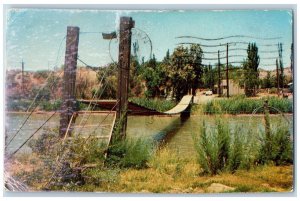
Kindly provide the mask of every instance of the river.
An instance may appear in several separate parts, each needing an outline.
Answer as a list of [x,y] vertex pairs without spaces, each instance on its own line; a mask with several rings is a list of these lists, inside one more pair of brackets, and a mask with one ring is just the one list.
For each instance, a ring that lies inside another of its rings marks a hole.
[[[186,120],[182,120],[179,115],[173,116],[128,116],[127,133],[127,138],[139,138],[160,140],[164,139],[166,145],[173,151],[182,154],[189,154],[194,151],[193,135],[199,135],[201,125],[205,122],[206,126],[211,129],[215,128],[216,117],[209,115],[192,116]],[[113,115],[97,114],[99,115],[93,114],[89,116],[87,123],[81,122],[83,115],[79,115],[76,121],[75,126],[74,133],[86,135],[95,134],[108,135],[111,128],[111,124],[113,120]],[[30,117],[27,122],[9,145],[7,150],[10,153],[14,151],[50,117],[51,113],[47,113],[43,114],[35,114]],[[264,128],[264,120],[262,115],[251,116],[251,115],[223,115],[218,118],[227,121],[231,129],[235,129],[237,126],[241,129],[247,129],[252,128],[263,130]],[[8,142],[18,130],[29,114],[14,113],[6,114],[6,132],[8,135]],[[59,115],[54,115],[48,123],[33,136],[36,137],[43,133],[55,128],[58,130],[59,122]],[[290,123],[290,130],[292,131],[293,116],[289,114],[284,116],[285,118],[280,115],[271,115],[271,124],[275,127],[287,119]],[[26,144],[19,152],[30,152],[31,150]],[[84,128],[77,126],[85,124]]]

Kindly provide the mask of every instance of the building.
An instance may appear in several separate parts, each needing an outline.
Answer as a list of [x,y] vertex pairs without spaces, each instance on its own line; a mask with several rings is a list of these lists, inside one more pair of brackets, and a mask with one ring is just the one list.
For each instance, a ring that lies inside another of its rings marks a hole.
[[[244,89],[243,87],[240,87],[238,83],[231,79],[229,79],[229,96],[231,96],[245,94]],[[222,96],[226,96],[227,94],[227,85],[226,80],[222,80],[221,83],[221,92]]]

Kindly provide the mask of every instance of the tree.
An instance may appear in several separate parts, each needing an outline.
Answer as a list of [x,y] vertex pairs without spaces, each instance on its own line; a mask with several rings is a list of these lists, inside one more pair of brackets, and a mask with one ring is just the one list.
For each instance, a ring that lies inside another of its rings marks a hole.
[[98,98],[105,99],[114,99],[116,98],[117,88],[117,70],[115,70],[115,64],[110,64],[106,67],[100,68],[97,74],[98,81],[99,81],[101,85],[99,89],[93,89],[92,94],[94,96]]
[[146,83],[146,87],[147,89],[145,93],[146,97],[150,97],[152,98],[157,97],[165,93],[163,92],[166,87],[167,73],[167,69],[165,64],[161,62],[157,62],[154,53],[153,55],[149,61],[145,63],[144,67],[143,78],[145,79]]
[[171,80],[173,88],[173,93],[177,101],[179,100],[191,90],[194,96],[201,80],[201,76],[203,71],[201,61],[202,63],[202,50],[200,45],[191,45],[190,48],[181,46],[177,47],[174,51],[171,57],[170,66],[169,64],[168,74]]
[[244,76],[245,92],[246,96],[256,96],[256,90],[259,84],[259,73],[258,68],[260,60],[258,53],[258,49],[255,43],[249,43],[247,50],[247,58],[243,65],[244,71]]
[[274,80],[275,81],[274,77],[271,76],[271,72],[269,71],[268,70],[267,75],[266,77],[262,79],[262,83],[261,84],[262,88],[271,88],[275,86]]

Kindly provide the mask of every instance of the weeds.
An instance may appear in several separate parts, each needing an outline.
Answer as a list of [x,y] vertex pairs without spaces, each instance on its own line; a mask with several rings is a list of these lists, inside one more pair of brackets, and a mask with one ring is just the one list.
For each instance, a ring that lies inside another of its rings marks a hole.
[[[202,111],[207,114],[220,114],[224,113],[229,114],[252,114],[253,111],[263,105],[263,99],[251,99],[239,96],[235,97],[233,97],[228,99],[224,99],[214,100],[207,103],[202,106],[203,107]],[[277,113],[280,111],[284,113],[289,113],[293,111],[293,104],[291,100],[279,98],[277,97],[270,97],[268,98],[269,102],[269,106],[271,107],[270,113]],[[257,113],[263,113],[263,110],[258,110]]]
[[209,174],[214,175],[226,168],[230,154],[230,135],[229,137],[230,132],[229,127],[220,120],[216,120],[216,129],[209,130],[206,126],[204,122],[201,128],[200,133],[200,137],[194,136],[195,146],[196,150],[198,154],[198,161],[202,169],[204,174]]
[[269,163],[273,163],[276,165],[286,165],[291,164],[293,163],[292,144],[291,135],[289,131],[289,128],[285,125],[280,125],[282,126],[277,126],[271,130],[271,132],[270,139],[268,139],[264,132],[262,135],[261,142],[262,144],[259,150],[258,163],[263,164]]
[[130,167],[139,169],[147,167],[147,163],[151,157],[152,149],[151,143],[148,141],[140,139],[135,140],[131,139],[126,139],[124,140],[120,140],[113,142],[108,151],[108,157],[106,161],[107,165],[117,167],[124,168],[128,168]]
[[[233,172],[237,171],[239,169],[246,169],[248,170],[256,164],[274,163],[276,165],[289,165],[293,163],[292,154],[292,146],[291,135],[287,125],[283,125],[272,129],[270,137],[266,137],[266,132],[262,133],[257,131],[242,129],[237,127],[231,129],[227,126],[228,123],[218,120],[216,122],[216,129],[208,129],[204,122],[200,132],[200,136],[194,136],[195,147],[198,155],[198,163],[202,169],[202,173],[207,174],[214,175],[226,170]],[[249,135],[256,140],[259,135],[263,135],[261,141],[255,140],[249,140]]]

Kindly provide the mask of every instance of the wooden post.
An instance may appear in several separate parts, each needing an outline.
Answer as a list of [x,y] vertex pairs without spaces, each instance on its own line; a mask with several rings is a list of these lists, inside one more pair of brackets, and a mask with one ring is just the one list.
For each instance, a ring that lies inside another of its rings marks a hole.
[[22,68],[22,72],[21,76],[22,74],[21,83],[21,87],[22,95],[24,96],[25,95],[24,88],[24,63],[23,58],[21,64]]
[[291,61],[290,65],[292,78],[293,82],[295,81],[293,79],[294,75],[293,77],[294,67],[294,61],[293,63],[294,57],[294,53],[293,42],[291,45],[291,52],[290,63]]
[[229,98],[229,82],[228,67],[228,42],[226,45],[226,78],[227,92],[227,98]]
[[220,67],[221,69],[220,64],[220,60],[219,49],[218,52],[218,96],[221,97],[221,70]]
[[280,81],[281,81],[280,85],[282,92],[283,95],[284,81],[284,70],[283,65],[282,50],[282,43],[280,43],[279,46],[279,56],[280,72]]
[[126,137],[127,117],[128,100],[129,82],[130,59],[131,45],[131,30],[134,26],[134,22],[131,17],[121,17],[120,20],[120,34],[119,51],[118,74],[118,86],[117,99],[118,103],[117,108],[117,114],[116,116],[118,121],[117,121],[120,127],[120,137],[124,138]]
[[277,86],[277,92],[278,98],[280,96],[279,83],[279,72],[278,59],[276,59],[276,72]]
[[[60,122],[60,128],[59,133],[62,138],[64,137],[66,132],[67,132],[67,128],[73,114],[76,110],[75,84],[76,78],[77,57],[78,55],[79,32],[79,27],[74,27],[68,26],[67,29],[66,47],[65,58],[64,70],[63,83],[63,94],[62,101],[63,101],[61,109]],[[68,133],[70,137],[72,129],[70,129]]]

